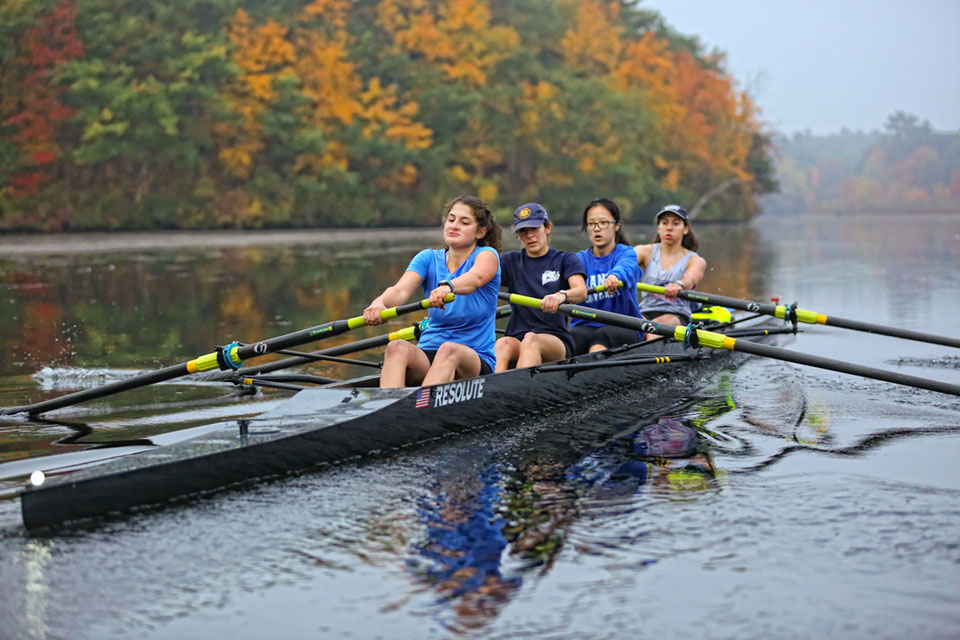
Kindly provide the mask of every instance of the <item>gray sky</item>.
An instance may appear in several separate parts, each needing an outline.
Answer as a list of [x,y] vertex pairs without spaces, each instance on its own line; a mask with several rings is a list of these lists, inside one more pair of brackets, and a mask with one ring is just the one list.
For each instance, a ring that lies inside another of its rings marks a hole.
[[727,53],[727,68],[762,108],[762,119],[776,130],[789,134],[807,129],[818,134],[839,132],[842,127],[867,131],[880,129],[890,114],[899,109],[918,116],[940,131],[960,131],[960,0],[642,0],[641,8],[658,10],[669,25],[681,33],[698,36],[708,49],[717,48]]

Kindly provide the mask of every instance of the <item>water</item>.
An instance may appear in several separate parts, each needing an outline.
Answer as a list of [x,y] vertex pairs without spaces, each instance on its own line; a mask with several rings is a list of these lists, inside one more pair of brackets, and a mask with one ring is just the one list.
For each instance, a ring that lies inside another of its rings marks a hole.
[[[960,634],[960,469],[960,399],[756,358],[696,388],[669,391],[654,406],[642,389],[602,395],[592,403],[390,454],[311,471],[49,537],[29,537],[11,523],[0,530],[0,637],[6,638],[519,637],[633,637],[689,630],[708,638],[902,637],[953,638]],[[0,280],[18,320],[0,319],[4,352],[18,355],[0,363],[0,406],[56,395],[73,386],[188,359],[233,336],[270,335],[357,313],[427,238],[387,242],[368,237],[360,258],[319,243],[208,250],[163,247],[129,253],[10,254],[0,260]],[[960,311],[960,218],[935,217],[821,217],[799,221],[761,220],[749,229],[703,228],[704,251],[713,269],[703,290],[764,300],[773,292],[818,312],[958,336],[953,320]],[[65,450],[73,456],[100,452],[75,443],[55,444],[75,433],[59,423],[88,423],[98,440],[145,438],[233,413],[256,410],[283,397],[274,393],[246,400],[239,410],[228,391],[211,386],[171,385],[59,413],[52,424],[0,424],[0,470]],[[788,348],[960,384],[960,358],[948,348],[821,327],[805,329]],[[702,429],[710,452],[665,466],[636,464],[631,437],[642,425],[675,421]],[[10,499],[0,502],[0,522],[15,522]],[[339,365],[323,364],[321,375],[347,375]],[[559,234],[555,243],[576,247],[575,234]],[[41,333],[43,324],[73,331]]]

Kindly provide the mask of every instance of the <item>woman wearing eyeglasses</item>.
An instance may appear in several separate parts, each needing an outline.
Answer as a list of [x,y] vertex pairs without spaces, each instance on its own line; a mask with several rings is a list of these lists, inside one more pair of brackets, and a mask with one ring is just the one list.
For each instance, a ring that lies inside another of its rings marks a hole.
[[[687,211],[681,205],[666,205],[656,215],[657,234],[652,244],[635,246],[639,265],[644,271],[642,282],[664,287],[665,294],[644,293],[640,305],[640,312],[644,318],[671,325],[683,325],[691,323],[692,311],[688,303],[676,296],[683,289],[694,289],[703,277],[706,270],[706,261],[696,253],[699,243],[691,227]],[[654,337],[648,334],[647,339]]]
[[[602,284],[607,289],[601,293],[590,293],[583,306],[640,318],[636,294],[637,283],[641,275],[636,252],[623,234],[620,210],[614,202],[606,198],[598,198],[587,204],[582,217],[582,231],[586,231],[593,247],[580,251],[577,255],[586,267],[588,291]],[[571,331],[578,354],[603,350],[611,347],[635,343],[643,339],[643,332],[572,318]]]

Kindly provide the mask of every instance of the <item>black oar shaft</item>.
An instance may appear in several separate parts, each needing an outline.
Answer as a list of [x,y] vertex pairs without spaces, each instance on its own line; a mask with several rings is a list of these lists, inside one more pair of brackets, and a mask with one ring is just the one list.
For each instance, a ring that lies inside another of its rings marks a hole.
[[[334,321],[306,329],[286,334],[240,347],[236,345],[224,348],[222,355],[215,352],[203,355],[193,360],[98,387],[77,392],[30,405],[0,409],[0,416],[24,412],[34,415],[124,391],[142,387],[199,372],[218,368],[218,357],[232,361],[237,365],[249,358],[264,355],[287,348],[335,336],[366,325],[362,316]],[[386,320],[408,313],[429,308],[429,299],[399,306],[381,311],[381,319]],[[447,301],[452,301],[455,297],[451,294]]]
[[[870,323],[822,314],[812,311],[780,305],[743,300],[720,295],[689,290],[681,290],[677,296],[683,299],[708,305],[716,305],[768,315],[787,320],[795,317],[797,321],[809,324],[819,324],[940,345],[960,348],[960,339],[902,328]],[[639,282],[638,290],[662,294],[665,288]]]
[[[938,381],[807,354],[739,339],[719,333],[698,329],[689,329],[684,326],[675,326],[570,304],[561,304],[557,310],[572,317],[586,319],[672,338],[683,342],[687,331],[693,332],[699,345],[712,348],[732,350],[829,370],[960,396],[960,385],[949,384]],[[500,293],[500,297],[513,303],[538,308],[541,300],[520,295]]]
[[[204,374],[200,379],[207,381],[220,381],[231,380],[237,377],[253,376],[311,363],[316,361],[324,356],[341,356],[386,345],[391,341],[397,339],[413,339],[413,328],[409,327],[403,330],[385,335],[369,338],[321,350],[302,356],[297,356],[258,365],[247,366],[235,371],[217,371]],[[405,337],[409,329],[410,338]]]
[[95,399],[188,375],[187,362],[151,372],[142,374],[123,380],[110,383],[94,388],[88,389],[29,405],[0,409],[0,414],[13,414],[25,412],[34,415]]
[[960,340],[947,336],[925,333],[897,327],[891,327],[831,316],[826,316],[824,324],[828,326],[833,326],[894,337],[952,347],[960,349]]
[[939,381],[857,364],[824,357],[811,355],[744,340],[736,340],[732,350],[787,361],[799,364],[882,381],[960,396],[960,386]]
[[[298,366],[315,362],[323,356],[341,356],[386,345],[390,342],[399,339],[411,341],[416,339],[416,333],[415,328],[411,326],[389,334],[365,339],[317,351],[301,356],[296,356],[258,365],[247,366],[235,371],[219,371],[206,373],[200,379],[207,381],[219,381],[232,380],[239,374],[243,376],[252,376]],[[508,305],[504,305],[497,308],[497,319],[509,316],[512,308]]]

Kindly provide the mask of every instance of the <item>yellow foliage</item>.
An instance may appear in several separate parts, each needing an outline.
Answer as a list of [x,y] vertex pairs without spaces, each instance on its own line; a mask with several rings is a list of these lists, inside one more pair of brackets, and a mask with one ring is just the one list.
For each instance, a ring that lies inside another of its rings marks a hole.
[[220,162],[230,174],[241,178],[249,176],[254,164],[256,153],[264,147],[259,117],[277,97],[274,85],[277,78],[293,71],[292,64],[297,60],[293,44],[287,39],[288,29],[272,20],[262,26],[254,27],[248,14],[242,9],[238,9],[225,30],[232,45],[233,62],[241,69],[241,75],[223,89],[224,99],[240,117],[240,124],[221,122],[213,129],[220,140],[222,148],[218,155]]
[[464,167],[458,164],[459,165],[454,165],[447,170],[448,176],[453,180],[459,182],[466,182],[470,179],[470,175],[467,172]]
[[399,142],[409,149],[426,149],[432,145],[432,131],[414,119],[420,107],[413,101],[397,106],[396,86],[382,87],[379,78],[373,78],[369,83],[367,89],[361,94],[362,116],[367,123],[363,131],[364,135],[369,138],[377,134],[382,135],[385,139]]
[[679,188],[680,174],[679,169],[673,168],[668,170],[664,176],[660,181],[661,186],[665,189],[673,191],[677,190]]
[[382,174],[376,179],[376,183],[385,190],[392,193],[397,193],[405,189],[408,189],[416,184],[419,178],[419,172],[415,166],[409,164],[405,164],[397,167],[392,171]]
[[619,25],[619,5],[613,2],[605,3],[592,0],[580,0],[573,25],[565,34],[561,41],[561,49],[567,63],[582,74],[607,74],[614,70],[618,64],[621,54],[621,37],[624,29]]
[[464,81],[475,87],[486,86],[488,75],[495,65],[515,51],[521,41],[512,26],[490,26],[491,13],[485,0],[440,0],[431,3],[424,0],[381,0],[378,9],[378,25],[392,37],[394,44],[402,49],[422,55],[427,64],[435,65],[446,73],[449,78]]
[[323,24],[336,29],[345,29],[347,12],[349,11],[351,3],[347,0],[313,0],[302,10],[301,19],[307,21],[314,19],[320,20]]
[[478,187],[476,191],[479,198],[488,203],[497,202],[499,198],[499,189],[496,183],[492,181],[488,181]]

